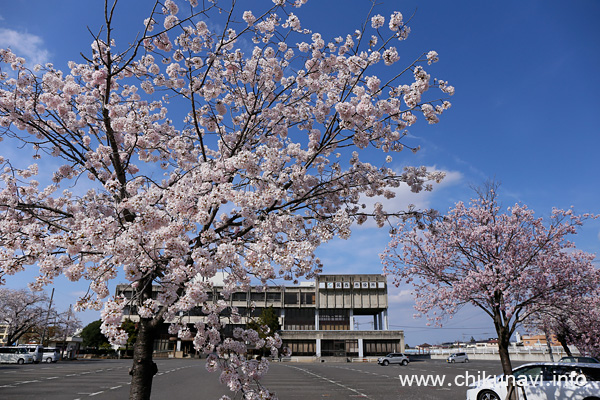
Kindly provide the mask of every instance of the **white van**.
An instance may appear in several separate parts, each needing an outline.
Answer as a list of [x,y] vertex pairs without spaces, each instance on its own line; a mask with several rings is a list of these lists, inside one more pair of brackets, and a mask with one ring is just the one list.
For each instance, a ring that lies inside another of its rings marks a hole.
[[19,364],[32,363],[33,359],[32,355],[25,348],[13,346],[5,346],[0,348],[0,363],[15,363]]
[[43,346],[35,344],[24,344],[22,345],[18,345],[15,347],[24,348],[25,348],[33,358],[33,363],[38,363],[42,361],[43,354],[44,350]]
[[47,347],[45,349],[44,347],[42,361],[48,363],[55,363],[60,360],[61,354],[60,356],[60,352],[57,348]]

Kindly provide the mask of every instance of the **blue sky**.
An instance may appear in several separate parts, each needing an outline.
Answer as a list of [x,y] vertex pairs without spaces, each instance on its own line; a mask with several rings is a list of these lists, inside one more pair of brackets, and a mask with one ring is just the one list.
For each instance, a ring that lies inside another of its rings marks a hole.
[[[436,50],[441,61],[427,69],[432,75],[449,81],[456,89],[451,109],[443,115],[439,124],[431,126],[421,124],[411,129],[412,141],[423,149],[417,154],[407,153],[393,157],[399,169],[405,165],[424,165],[448,172],[448,178],[431,193],[415,195],[402,191],[392,205],[401,209],[410,203],[446,212],[456,201],[469,199],[473,194],[469,187],[490,178],[500,180],[503,204],[525,203],[541,216],[547,216],[553,207],[565,208],[573,206],[576,212],[600,213],[600,193],[598,173],[600,169],[598,119],[600,84],[598,43],[600,38],[600,2],[594,0],[476,1],[383,1],[375,11],[388,17],[392,10],[400,10],[407,18],[413,14],[410,38],[398,47],[402,60],[409,61],[424,51]],[[12,47],[14,51],[38,62],[51,62],[63,69],[68,60],[81,60],[80,52],[89,53],[90,36],[87,27],[96,33],[101,25],[102,0],[75,1],[12,0],[0,8],[0,47]],[[487,319],[472,310],[464,310],[441,329],[425,327],[426,319],[414,320],[409,287],[390,290],[390,326],[395,329],[404,329],[408,344],[495,336]],[[349,241],[336,240],[322,247],[318,252],[325,265],[324,273],[380,273],[379,255],[388,241],[387,231],[367,226],[357,228]],[[298,12],[303,26],[323,34],[324,38],[350,33],[361,25],[371,4],[368,0],[311,0]],[[121,32],[138,31],[145,16],[139,1],[123,0],[118,11]],[[590,221],[573,240],[579,249],[597,254],[600,241],[600,221]],[[56,284],[55,298],[61,310],[65,310],[82,288],[62,280]],[[24,275],[10,278],[8,286],[22,288],[27,280]],[[238,1],[239,9],[249,9],[264,1]],[[97,318],[99,313],[87,313],[81,316],[85,323]],[[8,156],[14,149],[3,147],[0,153]]]

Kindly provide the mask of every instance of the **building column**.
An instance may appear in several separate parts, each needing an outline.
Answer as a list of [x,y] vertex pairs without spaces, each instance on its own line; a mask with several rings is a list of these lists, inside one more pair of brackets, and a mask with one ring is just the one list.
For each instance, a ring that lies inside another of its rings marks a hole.
[[315,350],[316,354],[317,357],[321,357],[321,340],[322,339],[318,338],[316,340],[316,346]]
[[317,309],[315,309],[315,330],[319,331],[319,310]]
[[377,314],[378,318],[378,326],[379,330],[385,330],[383,323],[383,313],[381,312]]
[[282,307],[280,311],[281,317],[281,329],[282,331],[285,330],[285,308]]
[[373,330],[378,330],[378,321],[377,314],[373,315]]
[[389,330],[388,313],[387,309],[383,311],[383,329],[385,330]]
[[350,326],[350,330],[354,330],[354,318],[353,309],[350,309],[349,312],[349,318]]
[[364,339],[360,338],[358,340],[358,356],[359,358],[363,358],[364,356],[363,344],[363,340]]

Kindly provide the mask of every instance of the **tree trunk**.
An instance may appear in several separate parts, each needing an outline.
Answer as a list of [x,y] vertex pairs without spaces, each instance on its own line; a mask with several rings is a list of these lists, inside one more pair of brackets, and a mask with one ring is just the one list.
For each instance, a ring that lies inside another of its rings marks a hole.
[[557,339],[565,351],[567,355],[567,356],[572,357],[573,355],[570,349],[566,340],[566,335],[559,333],[560,334],[556,334]]
[[[509,376],[512,375],[512,367],[509,354],[510,337],[501,337],[506,335],[500,335],[499,333],[498,342],[499,353],[503,370],[505,376]],[[506,400],[517,400],[517,395],[516,390],[519,389],[513,386],[513,380],[507,380],[507,393]]]
[[[510,338],[510,329],[502,323],[502,317],[498,309],[494,316],[494,323],[498,337],[498,349],[503,372],[505,376],[512,376],[512,367],[509,354]],[[507,379],[507,393],[506,400],[516,400],[517,398],[516,388],[513,383],[512,379]]]
[[552,349],[551,340],[550,335],[546,329],[544,332],[547,344],[547,346],[551,362],[554,362],[554,359]]
[[512,367],[509,354],[509,339],[502,338],[499,334],[498,341],[498,345],[500,358],[504,375],[512,375]]
[[153,347],[158,325],[152,319],[146,318],[141,318],[139,324],[139,329],[134,347],[133,364],[129,374],[132,375],[129,400],[150,400],[153,377],[158,371],[157,365],[153,361],[152,357],[153,351]]

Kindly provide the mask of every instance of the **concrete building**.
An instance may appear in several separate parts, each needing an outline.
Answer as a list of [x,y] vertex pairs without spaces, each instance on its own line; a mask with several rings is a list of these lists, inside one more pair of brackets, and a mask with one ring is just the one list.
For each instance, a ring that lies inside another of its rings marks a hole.
[[8,344],[6,342],[8,338],[8,333],[9,325],[5,324],[0,324],[0,345],[4,345]]
[[[341,357],[363,357],[380,355],[392,352],[400,352],[404,350],[404,332],[388,330],[388,304],[386,279],[383,275],[369,274],[360,275],[319,275],[315,281],[296,286],[269,286],[264,292],[253,288],[246,292],[234,292],[227,301],[232,306],[237,307],[240,315],[245,316],[239,325],[227,325],[225,335],[229,335],[236,326],[244,327],[248,320],[259,316],[264,308],[272,306],[279,317],[283,344],[291,349],[294,356]],[[183,354],[193,354],[192,343],[177,340],[166,332],[167,328],[155,344],[155,351],[176,351]],[[206,318],[199,307],[189,311],[184,317],[184,321],[191,325]],[[356,330],[355,318],[366,316],[372,318],[373,330]],[[214,287],[213,292],[209,294],[209,301],[222,299],[220,287]],[[128,285],[118,285],[117,292],[129,297],[131,293]],[[138,318],[134,310],[125,308],[125,317],[134,320]]]

